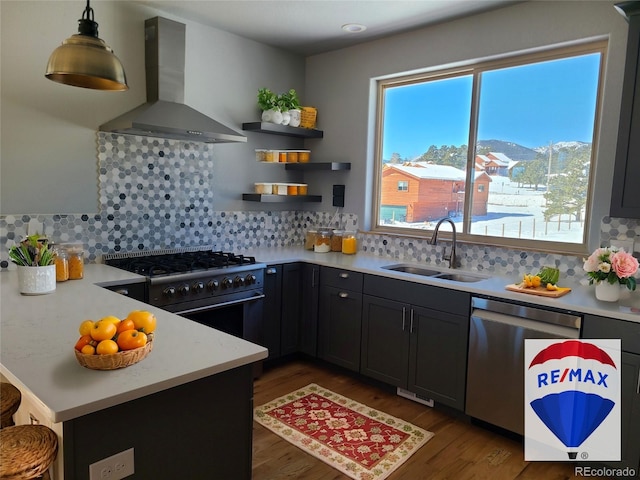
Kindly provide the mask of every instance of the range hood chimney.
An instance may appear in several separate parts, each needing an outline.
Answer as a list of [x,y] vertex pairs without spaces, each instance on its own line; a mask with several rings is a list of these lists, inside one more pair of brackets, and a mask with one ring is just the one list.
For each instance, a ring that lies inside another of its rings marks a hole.
[[162,17],[155,17],[145,20],[145,62],[147,103],[142,105],[100,126],[99,130],[108,132],[210,143],[247,142],[246,137],[190,107],[184,104],[185,36],[185,25]]

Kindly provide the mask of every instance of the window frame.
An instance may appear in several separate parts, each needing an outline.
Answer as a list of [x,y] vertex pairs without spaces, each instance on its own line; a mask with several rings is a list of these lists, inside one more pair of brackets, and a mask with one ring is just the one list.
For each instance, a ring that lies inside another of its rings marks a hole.
[[[402,227],[392,227],[380,224],[382,169],[382,145],[384,122],[384,101],[386,88],[402,86],[468,75],[472,75],[472,91],[466,173],[466,185],[474,186],[473,176],[476,151],[479,105],[480,77],[483,72],[569,58],[582,55],[600,53],[600,61],[596,94],[593,135],[591,141],[591,155],[582,239],[582,243],[571,243],[489,236],[468,233],[471,226],[471,216],[465,214],[463,229],[457,232],[457,240],[462,243],[478,244],[525,250],[533,250],[542,252],[578,255],[589,254],[589,235],[595,184],[595,174],[598,162],[598,142],[600,130],[604,83],[607,59],[608,39],[599,39],[567,45],[547,47],[530,52],[513,54],[496,58],[481,60],[454,67],[436,67],[420,73],[400,74],[377,79],[375,83],[376,93],[376,108],[375,139],[373,165],[373,181],[370,224],[372,233],[429,239],[434,230]],[[469,212],[472,195],[465,195],[464,212]],[[441,236],[445,238],[450,237],[444,230]]]

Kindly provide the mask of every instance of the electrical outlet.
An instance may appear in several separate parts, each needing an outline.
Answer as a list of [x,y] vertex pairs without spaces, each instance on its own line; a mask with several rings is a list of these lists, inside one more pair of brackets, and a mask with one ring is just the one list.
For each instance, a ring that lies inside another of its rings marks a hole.
[[104,459],[89,465],[89,480],[119,480],[134,474],[134,448],[123,451]]

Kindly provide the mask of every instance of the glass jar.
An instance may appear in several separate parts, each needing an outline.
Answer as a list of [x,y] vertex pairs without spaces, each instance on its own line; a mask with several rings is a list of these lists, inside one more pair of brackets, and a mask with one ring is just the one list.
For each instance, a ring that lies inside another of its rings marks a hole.
[[61,247],[55,247],[54,250],[55,255],[56,277],[56,282],[63,282],[69,280],[69,270],[68,255],[65,249]]
[[342,238],[342,254],[355,254],[357,251],[357,245],[356,232],[352,231],[345,231]]
[[307,250],[314,250],[315,241],[317,233],[317,230],[313,229],[309,229],[311,230],[307,230],[305,237],[304,249]]
[[343,233],[345,233],[341,230],[334,230],[331,239],[331,251],[334,252],[341,252],[342,250],[342,245]]
[[79,279],[83,279],[84,265],[84,251],[81,245],[70,244],[65,246],[66,252],[67,250],[69,269],[69,280]]
[[332,231],[328,229],[323,229],[318,231],[315,239],[314,248],[314,252],[321,253],[325,253],[331,251],[331,237]]

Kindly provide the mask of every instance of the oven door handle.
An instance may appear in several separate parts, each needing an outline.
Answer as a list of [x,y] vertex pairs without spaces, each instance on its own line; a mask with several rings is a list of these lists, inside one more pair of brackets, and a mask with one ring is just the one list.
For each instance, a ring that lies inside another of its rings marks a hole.
[[186,310],[182,310],[174,313],[181,315],[216,309],[233,305],[251,302],[265,298],[267,296],[264,294],[258,294],[251,297],[228,301],[220,303],[213,305],[209,305]]

